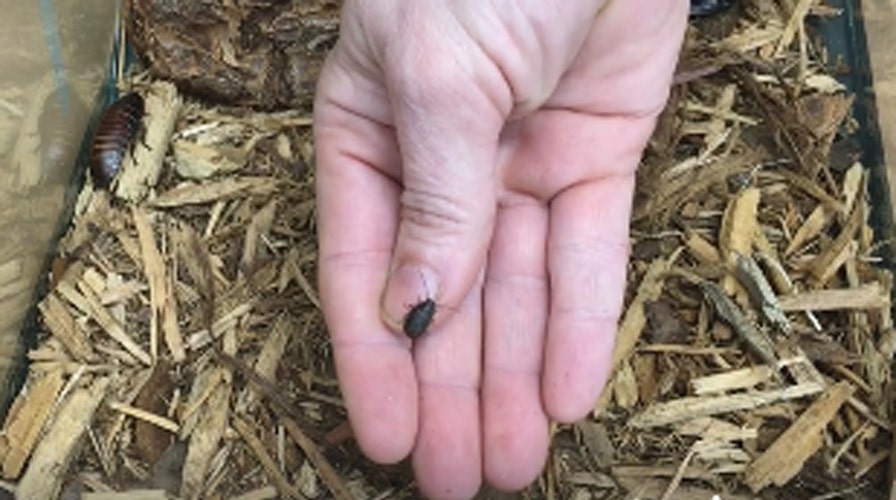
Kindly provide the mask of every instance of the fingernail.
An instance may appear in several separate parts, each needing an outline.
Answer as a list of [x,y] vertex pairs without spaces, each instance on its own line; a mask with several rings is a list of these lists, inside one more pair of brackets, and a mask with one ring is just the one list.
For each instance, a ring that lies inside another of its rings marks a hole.
[[382,306],[384,321],[397,332],[402,333],[405,320],[409,312],[416,306],[429,299],[436,301],[439,284],[438,275],[427,266],[419,264],[404,264],[395,269],[389,278],[383,295]]

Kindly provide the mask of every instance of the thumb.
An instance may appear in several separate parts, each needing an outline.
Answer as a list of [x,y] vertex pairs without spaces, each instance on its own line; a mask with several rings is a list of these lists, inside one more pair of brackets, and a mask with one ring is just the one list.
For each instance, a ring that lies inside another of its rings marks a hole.
[[[425,332],[436,307],[456,308],[468,293],[484,267],[494,224],[497,187],[495,169],[498,138],[510,105],[509,91],[504,110],[472,81],[467,55],[463,58],[442,57],[405,61],[400,67],[415,67],[414,74],[400,79],[391,86],[393,113],[402,163],[401,176],[400,220],[392,257],[391,272],[383,297],[383,308],[387,323],[394,328],[415,337]],[[415,320],[416,327],[406,322],[415,305],[430,309],[416,311],[423,315]],[[421,305],[429,299],[429,306]]]

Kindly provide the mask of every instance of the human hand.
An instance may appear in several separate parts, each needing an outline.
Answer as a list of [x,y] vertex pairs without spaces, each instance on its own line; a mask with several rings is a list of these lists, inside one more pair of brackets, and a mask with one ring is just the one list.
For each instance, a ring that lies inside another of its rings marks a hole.
[[[340,39],[321,72],[315,105],[316,175],[319,216],[319,280],[324,313],[332,338],[337,372],[356,439],[366,455],[376,462],[395,462],[410,454],[421,491],[430,497],[472,497],[484,478],[499,489],[521,489],[538,476],[547,456],[550,420],[572,422],[588,414],[606,381],[625,284],[629,218],[635,170],[667,95],[686,23],[688,0],[571,0],[564,2],[376,1],[345,0]],[[401,334],[401,321],[410,306],[430,296],[440,305],[433,326],[414,343]]]

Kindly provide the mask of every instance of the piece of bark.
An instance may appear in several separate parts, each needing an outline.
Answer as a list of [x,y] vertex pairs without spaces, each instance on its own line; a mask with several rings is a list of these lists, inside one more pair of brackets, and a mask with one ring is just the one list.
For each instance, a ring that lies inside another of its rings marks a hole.
[[647,302],[644,307],[647,319],[646,331],[644,335],[646,341],[652,344],[685,344],[691,327],[682,319],[677,306],[674,302],[660,298],[659,300]]

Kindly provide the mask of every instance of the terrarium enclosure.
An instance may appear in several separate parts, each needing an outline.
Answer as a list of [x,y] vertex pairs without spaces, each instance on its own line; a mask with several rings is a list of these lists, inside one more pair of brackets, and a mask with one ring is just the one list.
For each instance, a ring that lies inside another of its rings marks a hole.
[[[10,214],[0,249],[0,305],[21,319],[39,290],[27,376],[0,433],[0,486],[24,498],[419,498],[409,463],[381,467],[365,459],[354,442],[333,368],[331,348],[315,285],[317,264],[311,103],[317,71],[339,34],[339,2],[304,0],[270,2],[133,0],[122,5],[121,28],[134,51],[114,50],[115,10],[111,2],[77,2],[77,12],[11,3],[5,12],[22,14],[0,36],[10,37],[0,60],[3,73],[24,77],[0,89],[1,214]],[[669,100],[642,160],[633,215],[628,289],[608,387],[587,420],[553,427],[550,458],[540,479],[524,491],[512,494],[483,489],[480,498],[722,498],[727,499],[892,498],[893,402],[892,209],[860,3],[811,0],[741,0],[719,13],[691,20]],[[144,132],[126,155],[110,189],[98,189],[74,158],[92,116],[103,107],[110,60],[134,60],[115,80],[120,90],[142,95]],[[47,252],[70,189],[71,213],[47,268]],[[877,20],[896,17],[888,1],[873,3]],[[9,361],[22,344],[17,327],[9,326]]]
[[34,328],[26,328],[26,321],[43,282],[49,258],[55,255],[55,238],[66,219],[76,181],[76,162],[88,124],[104,84],[108,81],[115,29],[116,3],[104,0],[23,2],[14,0],[1,0],[0,6],[0,92],[0,245],[0,401],[9,401],[11,387],[20,380],[26,346]]

